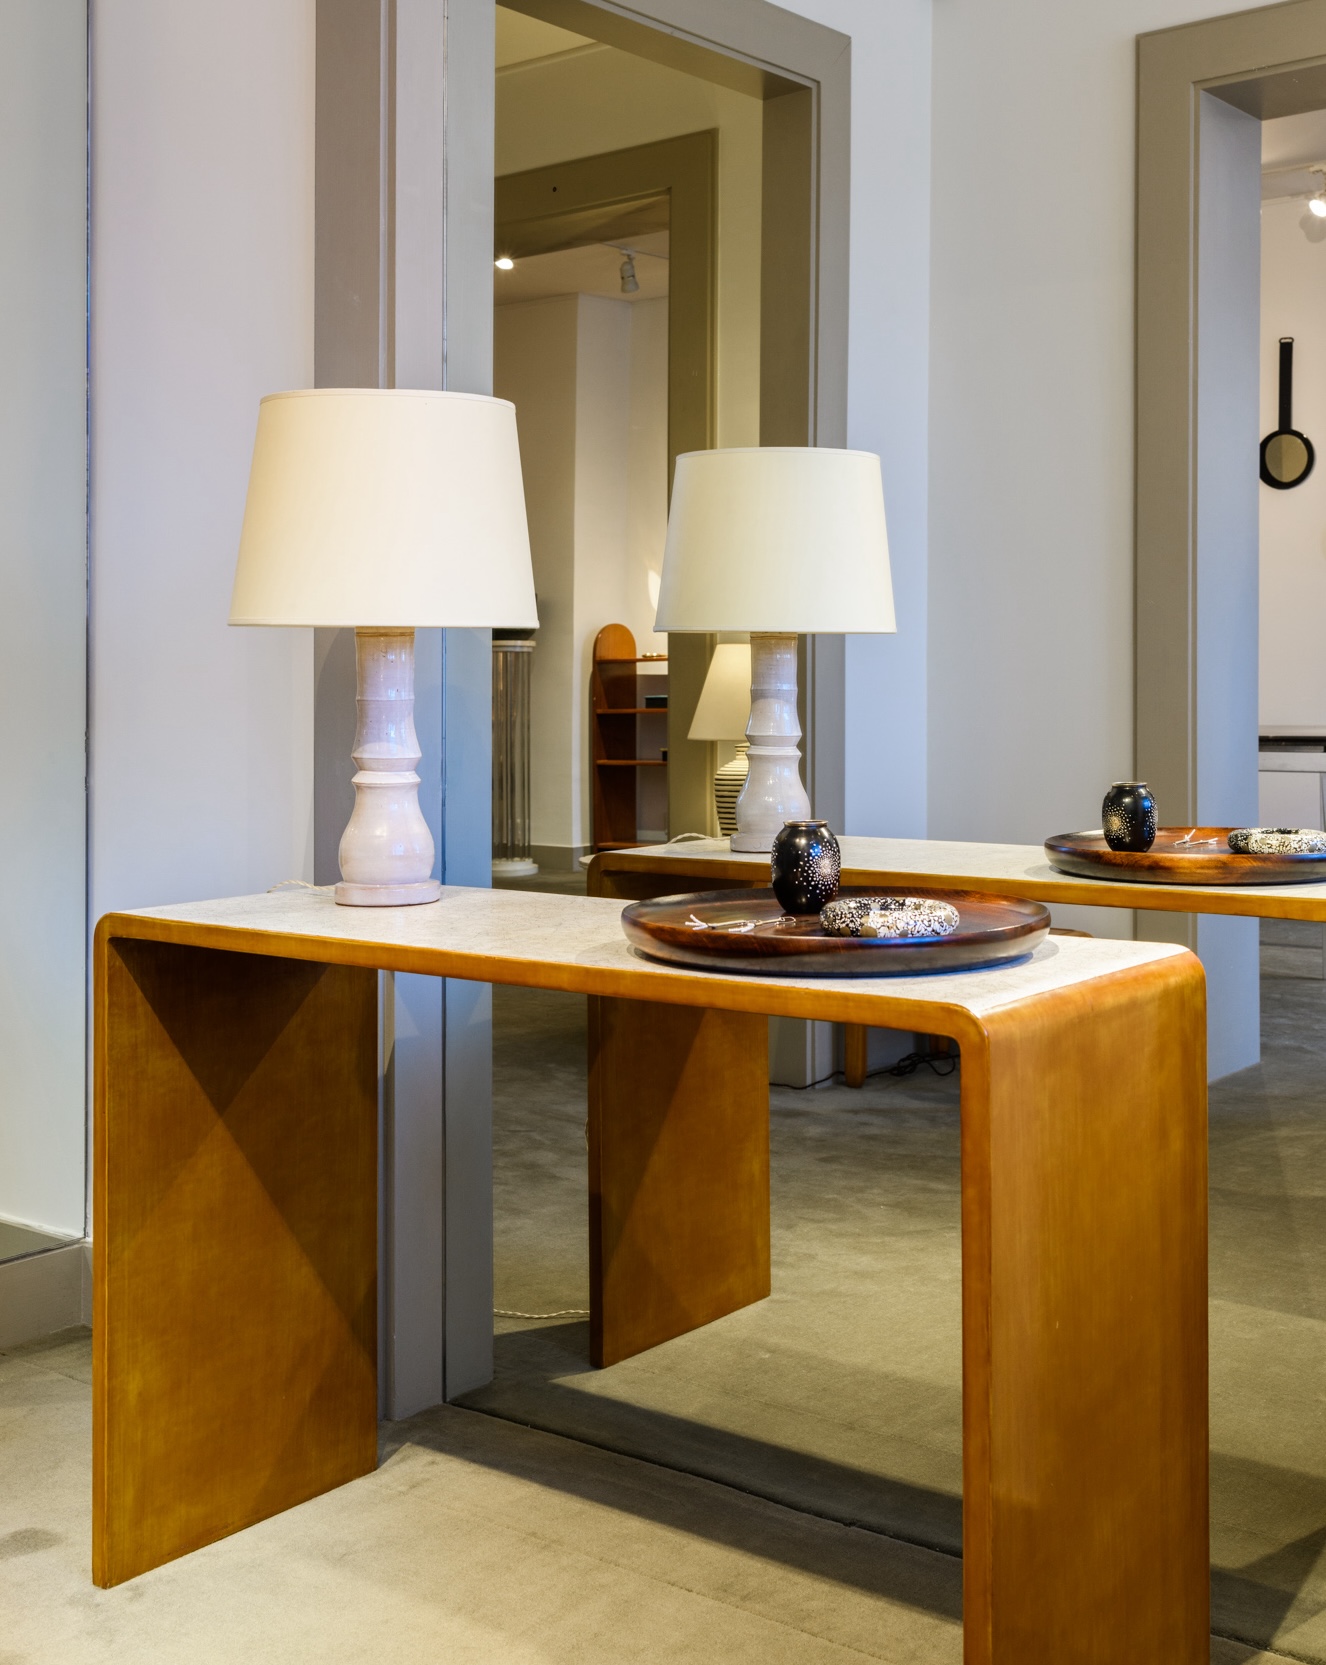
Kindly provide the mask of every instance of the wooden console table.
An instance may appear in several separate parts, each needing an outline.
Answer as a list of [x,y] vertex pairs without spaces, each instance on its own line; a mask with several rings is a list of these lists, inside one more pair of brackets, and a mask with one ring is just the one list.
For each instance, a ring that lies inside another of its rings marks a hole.
[[591,997],[590,1150],[592,1329],[595,1362],[608,1364],[761,1298],[769,1292],[767,1014],[928,1031],[961,1045],[964,1602],[967,1665],[1058,1665],[1067,1659],[1205,1661],[1208,1632],[1205,1033],[1203,972],[1191,953],[1171,946],[1054,938],[1017,966],[923,977],[800,981],[675,970],[633,956],[611,900],[450,888],[435,905],[394,910],[337,908],[327,892],[289,892],[104,917],[95,948],[94,1383],[94,1581],[111,1586],[369,1471],[376,1462],[377,970],[583,992]]

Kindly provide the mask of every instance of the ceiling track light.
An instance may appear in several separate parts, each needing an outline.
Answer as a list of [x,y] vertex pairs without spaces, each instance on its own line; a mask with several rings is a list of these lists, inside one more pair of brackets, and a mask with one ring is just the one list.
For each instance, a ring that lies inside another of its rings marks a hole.
[[510,271],[514,269],[515,263],[514,259],[507,255],[500,255],[495,260],[495,268],[501,271]]
[[620,267],[620,286],[623,294],[632,294],[638,292],[640,286],[636,273],[633,252],[627,251]]

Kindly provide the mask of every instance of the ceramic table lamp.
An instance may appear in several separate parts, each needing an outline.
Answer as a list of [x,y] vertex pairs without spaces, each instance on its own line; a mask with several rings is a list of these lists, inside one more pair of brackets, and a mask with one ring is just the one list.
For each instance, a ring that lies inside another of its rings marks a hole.
[[786,821],[809,819],[812,810],[799,774],[801,730],[797,715],[797,636],[814,633],[894,633],[895,628],[879,458],[871,453],[835,449],[769,447],[690,452],[677,458],[655,629],[660,631],[751,632],[751,706],[747,781],[737,801],[732,850],[767,852]]
[[713,781],[716,816],[721,835],[735,833],[735,806],[748,774],[746,729],[751,711],[751,649],[748,643],[722,643],[716,646],[688,734],[689,740],[737,742],[737,757],[717,768]]
[[417,627],[535,627],[537,620],[514,408],[508,401],[461,393],[403,390],[312,390],[274,394],[261,401],[230,616],[235,625],[355,627],[358,690],[353,813],[341,839],[338,903],[386,906],[434,901],[441,889],[433,875],[434,843],[418,803],[420,751],[414,724],[414,632]]

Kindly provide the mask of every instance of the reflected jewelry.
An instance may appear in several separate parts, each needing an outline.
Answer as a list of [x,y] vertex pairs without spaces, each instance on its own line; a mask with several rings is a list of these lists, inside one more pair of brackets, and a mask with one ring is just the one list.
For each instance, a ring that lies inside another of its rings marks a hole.
[[948,903],[928,898],[887,896],[883,897],[840,898],[830,902],[820,911],[820,923],[826,934],[838,936],[897,938],[943,937],[957,929],[960,919],[958,910]]
[[1298,828],[1260,828],[1235,829],[1229,833],[1227,842],[1231,851],[1242,854],[1266,855],[1275,854],[1326,854],[1326,833],[1319,830]]

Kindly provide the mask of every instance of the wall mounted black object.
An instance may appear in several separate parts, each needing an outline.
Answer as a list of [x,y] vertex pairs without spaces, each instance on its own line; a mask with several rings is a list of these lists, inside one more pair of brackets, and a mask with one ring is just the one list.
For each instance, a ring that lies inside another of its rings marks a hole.
[[1260,449],[1260,479],[1272,489],[1288,490],[1304,482],[1312,470],[1315,459],[1314,448],[1309,440],[1292,426],[1293,337],[1282,337],[1279,343],[1279,412],[1277,429],[1263,439]]

